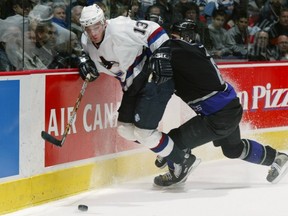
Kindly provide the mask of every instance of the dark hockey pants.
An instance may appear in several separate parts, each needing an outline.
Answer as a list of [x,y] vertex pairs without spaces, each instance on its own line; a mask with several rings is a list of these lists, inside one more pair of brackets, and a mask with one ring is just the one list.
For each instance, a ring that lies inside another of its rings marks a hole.
[[189,148],[192,149],[212,141],[215,147],[220,146],[224,155],[229,158],[240,158],[253,163],[267,165],[271,165],[276,155],[276,150],[268,146],[264,146],[255,141],[249,140],[242,140],[241,138],[239,126],[242,116],[243,110],[238,98],[236,98],[218,112],[208,116],[204,116],[198,115],[192,118],[178,128],[172,130],[167,134],[171,137],[178,148],[183,149]]

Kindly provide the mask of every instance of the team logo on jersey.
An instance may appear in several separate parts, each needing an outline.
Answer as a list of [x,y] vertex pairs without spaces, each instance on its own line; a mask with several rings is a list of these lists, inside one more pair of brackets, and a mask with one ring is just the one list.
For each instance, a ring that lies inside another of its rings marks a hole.
[[137,113],[134,118],[135,118],[135,122],[139,122],[140,121],[140,117],[138,113]]
[[119,63],[114,61],[108,61],[102,56],[100,56],[101,61],[103,66],[107,69],[111,69],[114,64],[117,64],[118,67]]

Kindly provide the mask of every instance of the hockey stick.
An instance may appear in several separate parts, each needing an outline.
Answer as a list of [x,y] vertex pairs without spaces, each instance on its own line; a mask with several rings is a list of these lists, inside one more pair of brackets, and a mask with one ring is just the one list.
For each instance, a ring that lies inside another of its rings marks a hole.
[[76,102],[73,109],[72,114],[67,124],[63,135],[62,136],[61,140],[56,139],[56,138],[44,131],[41,132],[41,137],[45,140],[59,147],[62,147],[70,130],[72,124],[74,120],[78,109],[81,101],[86,89],[90,78],[90,74],[88,74],[83,84]]

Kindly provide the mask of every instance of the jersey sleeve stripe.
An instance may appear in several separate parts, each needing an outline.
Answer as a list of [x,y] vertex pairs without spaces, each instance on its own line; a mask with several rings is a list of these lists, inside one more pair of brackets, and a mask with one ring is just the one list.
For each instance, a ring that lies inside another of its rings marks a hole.
[[161,38],[162,35],[166,34],[165,30],[161,27],[157,28],[148,38],[148,45],[150,48],[152,44],[160,38]]

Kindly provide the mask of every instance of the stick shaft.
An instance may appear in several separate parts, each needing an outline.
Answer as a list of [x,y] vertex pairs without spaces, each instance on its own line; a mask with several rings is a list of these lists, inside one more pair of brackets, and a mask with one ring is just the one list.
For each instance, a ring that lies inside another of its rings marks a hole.
[[45,140],[57,146],[62,147],[70,130],[72,124],[74,120],[78,109],[81,101],[85,92],[86,88],[87,88],[90,77],[90,75],[88,74],[83,84],[77,99],[72,111],[71,114],[70,118],[65,128],[65,130],[62,136],[61,140],[56,139],[56,138],[44,131],[41,132],[41,137]]

